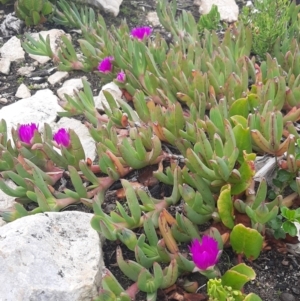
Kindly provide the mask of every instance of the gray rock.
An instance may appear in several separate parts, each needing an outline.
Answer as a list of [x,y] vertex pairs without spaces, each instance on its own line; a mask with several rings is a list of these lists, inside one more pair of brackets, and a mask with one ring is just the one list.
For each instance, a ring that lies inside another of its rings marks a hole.
[[73,129],[79,137],[83,147],[86,157],[86,158],[90,158],[93,162],[96,156],[96,147],[94,139],[93,140],[87,128],[87,127],[78,120],[64,117],[60,119],[58,123],[53,125],[53,131],[55,131],[60,128]]
[[283,301],[295,301],[295,298],[292,294],[284,292],[285,293],[282,293],[279,297],[280,300]]
[[31,96],[31,92],[30,91],[26,85],[22,83],[18,88],[16,94],[14,95],[18,98],[22,98],[21,99],[27,98]]
[[38,214],[19,219],[0,228],[0,295],[2,301],[48,301],[52,300],[75,301],[91,301],[97,296],[100,285],[103,265],[101,246],[101,241],[98,234],[90,225],[90,221],[93,215],[76,211],[65,211],[67,212]]
[[239,9],[235,1],[236,0],[195,0],[195,4],[200,6],[199,10],[200,14],[205,14],[209,13],[211,9],[213,4],[217,5],[218,6],[218,10],[220,14],[221,18],[221,20],[228,22],[233,22],[237,21],[239,12]]
[[6,58],[10,60],[10,61],[19,62],[24,61],[25,59],[25,53],[22,48],[21,45],[20,39],[19,39],[15,36],[11,38],[0,48],[0,53],[2,58]]
[[16,17],[15,14],[16,13],[9,13],[1,24],[0,26],[0,30],[2,33],[3,37],[9,37],[15,35],[20,34],[22,29],[24,25],[24,22]]
[[50,75],[54,73],[57,69],[57,67],[53,67],[47,70],[46,69],[42,69],[32,72],[29,77],[45,77]]
[[0,59],[0,73],[7,75],[10,73],[10,69],[11,61],[7,58],[2,58],[4,59]]
[[55,84],[59,83],[65,79],[69,76],[68,72],[62,71],[58,71],[56,72],[50,76],[49,75],[48,81],[51,85],[55,85]]

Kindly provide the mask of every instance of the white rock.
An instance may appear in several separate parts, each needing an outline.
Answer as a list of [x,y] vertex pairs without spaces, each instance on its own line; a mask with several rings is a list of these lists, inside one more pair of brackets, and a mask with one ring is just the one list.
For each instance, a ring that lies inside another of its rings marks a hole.
[[79,2],[90,4],[94,6],[102,8],[106,11],[111,13],[115,16],[117,16],[119,13],[119,8],[123,0],[79,0]]
[[97,109],[104,111],[103,103],[106,107],[110,108],[109,107],[108,103],[103,93],[103,91],[107,91],[111,93],[113,97],[117,100],[122,98],[122,93],[118,86],[113,82],[112,82],[103,86],[102,89],[97,97],[94,98],[95,102],[95,105]]
[[101,246],[101,241],[98,234],[90,225],[90,221],[93,215],[75,211],[65,211],[67,212],[38,214],[21,218],[0,228],[0,297],[2,301],[48,301],[52,300],[67,301],[91,301],[97,296],[101,280],[103,265]]
[[[32,33],[31,35],[34,39],[38,40],[39,38],[39,33],[45,40],[48,34],[50,38],[50,45],[53,52],[57,54],[58,53],[59,45],[59,41],[61,40],[61,36],[66,35],[69,40],[71,40],[71,36],[70,35],[65,33],[63,30],[56,29],[52,29],[48,31],[42,31],[38,33]],[[44,56],[35,55],[29,54],[30,57],[36,60],[41,64],[44,64],[50,60],[50,57]]]
[[155,25],[155,27],[160,25],[160,22],[158,17],[157,12],[153,11],[154,12],[149,12],[147,15],[147,19],[154,27]]
[[10,73],[10,69],[11,61],[7,58],[2,58],[4,59],[0,59],[0,73],[7,75]]
[[17,74],[23,76],[27,76],[31,74],[35,69],[35,67],[31,66],[24,66],[26,67],[22,67],[17,70]]
[[6,223],[0,216],[0,227],[4,226]]
[[72,79],[65,81],[62,87],[57,90],[57,94],[59,98],[63,101],[66,101],[64,94],[66,94],[72,97],[73,96],[75,95],[75,92],[77,92],[81,89],[83,88],[82,78],[75,78],[73,79]]
[[25,53],[22,48],[21,45],[20,39],[19,39],[15,36],[14,36],[5,43],[0,49],[0,53],[2,58],[6,58],[10,60],[10,61],[19,62],[24,61],[25,59]]
[[68,86],[64,86],[62,87],[57,90],[57,94],[58,96],[62,101],[66,101],[65,93],[66,94],[69,96],[72,97],[76,94],[74,93],[79,91],[78,90],[76,87]]
[[7,104],[8,102],[7,98],[0,98],[0,103],[3,104]]
[[[15,197],[9,196],[6,194],[1,190],[0,191],[0,211],[9,211],[13,209],[15,202]],[[6,180],[5,182],[9,187],[13,189],[17,187],[15,183],[14,182],[10,180]]]
[[75,87],[73,88],[81,89],[83,88],[83,84],[82,79],[86,79],[85,75],[84,77],[80,78],[75,78],[67,80],[63,83],[63,87],[70,86]]
[[37,91],[32,97],[20,100],[19,101],[8,106],[4,107],[0,110],[0,120],[5,118],[7,125],[8,136],[11,137],[11,128],[16,127],[18,123],[22,124],[31,123],[38,123],[42,127],[45,122],[49,123],[53,122],[56,118],[56,112],[62,109],[57,102],[57,98],[50,89]]
[[73,129],[79,137],[83,147],[86,157],[86,158],[90,158],[93,162],[96,156],[96,147],[94,139],[91,137],[87,127],[78,120],[71,118],[64,117],[60,119],[58,123],[53,126],[53,132],[60,128]]
[[30,97],[31,97],[31,93],[27,86],[26,85],[22,83],[18,88],[16,94],[14,95],[18,98],[24,99]]
[[56,72],[50,76],[49,75],[48,82],[52,85],[54,85],[62,81],[68,77],[69,76],[68,72],[64,71],[58,71]]
[[217,5],[218,6],[218,10],[220,14],[221,18],[221,20],[228,22],[232,22],[237,21],[239,12],[239,9],[235,1],[236,0],[195,0],[195,4],[200,6],[199,10],[200,14],[205,14],[209,13],[211,9],[213,4]]

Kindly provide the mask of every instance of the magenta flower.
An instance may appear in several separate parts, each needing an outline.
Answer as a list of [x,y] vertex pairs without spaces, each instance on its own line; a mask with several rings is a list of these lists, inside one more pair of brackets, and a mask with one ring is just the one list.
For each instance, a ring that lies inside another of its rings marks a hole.
[[35,131],[38,131],[38,126],[34,123],[30,123],[32,124],[26,124],[20,125],[19,129],[18,130],[18,134],[21,141],[26,143],[29,144],[30,144],[32,138],[33,138]]
[[192,259],[197,267],[201,270],[206,270],[210,267],[215,265],[217,263],[219,254],[218,243],[214,238],[204,235],[201,242],[197,239],[194,239],[189,247],[192,257]]
[[124,82],[126,78],[126,74],[122,71],[118,73],[116,79],[121,82]]
[[146,26],[144,27],[137,27],[131,30],[131,36],[140,40],[141,40],[145,37],[149,37],[150,36],[152,32],[152,28]]
[[68,147],[70,144],[70,136],[68,132],[65,128],[60,128],[53,136],[53,140],[59,145],[63,145],[61,146]]
[[115,59],[111,56],[107,57],[106,57],[99,63],[98,68],[98,70],[103,73],[107,73],[111,72],[113,67],[112,62]]

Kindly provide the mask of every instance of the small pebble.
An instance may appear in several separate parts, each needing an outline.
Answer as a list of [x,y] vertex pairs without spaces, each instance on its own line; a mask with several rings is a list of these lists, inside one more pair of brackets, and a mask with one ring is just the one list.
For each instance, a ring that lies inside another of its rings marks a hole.
[[292,292],[297,295],[300,295],[300,289],[295,287],[292,287]]
[[282,293],[279,297],[280,300],[283,301],[296,301],[295,297],[291,294],[289,293],[283,292],[285,293]]
[[43,70],[38,70],[31,73],[30,76],[31,78],[40,77],[45,77],[49,75],[49,71],[47,70],[45,70],[41,69]]
[[0,98],[0,103],[3,104],[7,104],[8,102],[9,101],[5,98]]
[[32,77],[31,80],[38,83],[44,82],[46,79],[42,77]]
[[289,265],[289,261],[285,260],[283,260],[282,263],[282,265],[286,266]]

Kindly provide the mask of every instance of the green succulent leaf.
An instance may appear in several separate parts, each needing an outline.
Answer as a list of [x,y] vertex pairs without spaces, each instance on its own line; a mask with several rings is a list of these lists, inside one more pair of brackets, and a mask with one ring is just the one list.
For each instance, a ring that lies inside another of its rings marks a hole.
[[222,187],[217,203],[218,211],[223,224],[227,227],[231,229],[234,227],[233,203],[232,201],[231,194],[231,189],[230,185],[226,185]]
[[257,230],[246,227],[242,224],[238,224],[234,226],[230,235],[230,242],[233,249],[233,250],[239,254],[243,254],[249,259],[256,259],[259,255],[262,249],[263,243],[263,238],[262,236]]
[[255,279],[256,275],[253,269],[245,264],[243,263],[242,263],[235,266],[229,270],[225,272],[225,274],[221,277],[223,286],[229,286],[236,290],[241,290],[246,283],[250,281]]

